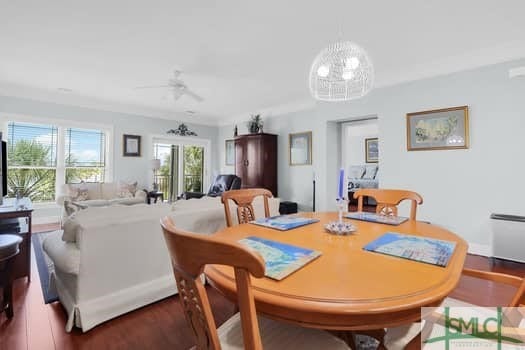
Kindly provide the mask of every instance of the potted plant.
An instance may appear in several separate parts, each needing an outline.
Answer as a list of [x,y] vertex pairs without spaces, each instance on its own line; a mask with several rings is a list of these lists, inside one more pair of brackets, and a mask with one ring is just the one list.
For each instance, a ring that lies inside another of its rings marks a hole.
[[248,123],[248,129],[250,133],[255,133],[262,132],[263,122],[261,117],[260,114],[255,114],[257,115],[252,115],[250,120]]

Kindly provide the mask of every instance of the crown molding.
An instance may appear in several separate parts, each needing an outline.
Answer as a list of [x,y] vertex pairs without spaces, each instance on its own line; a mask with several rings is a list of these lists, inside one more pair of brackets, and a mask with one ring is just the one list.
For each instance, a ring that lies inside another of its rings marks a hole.
[[151,108],[147,107],[127,104],[85,96],[77,95],[73,93],[65,93],[57,92],[5,82],[0,82],[0,95],[10,97],[30,99],[36,101],[83,108],[100,110],[110,112],[134,115],[135,116],[156,119],[174,120],[193,124],[218,126],[219,119],[202,115],[188,115],[180,111]]

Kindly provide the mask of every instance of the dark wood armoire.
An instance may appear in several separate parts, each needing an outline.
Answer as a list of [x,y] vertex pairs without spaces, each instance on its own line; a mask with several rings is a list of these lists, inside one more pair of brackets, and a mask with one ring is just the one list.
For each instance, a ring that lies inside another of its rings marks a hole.
[[262,133],[253,134],[240,135],[235,138],[235,174],[242,179],[242,188],[265,188],[271,191],[274,196],[278,196],[277,187],[277,135]]

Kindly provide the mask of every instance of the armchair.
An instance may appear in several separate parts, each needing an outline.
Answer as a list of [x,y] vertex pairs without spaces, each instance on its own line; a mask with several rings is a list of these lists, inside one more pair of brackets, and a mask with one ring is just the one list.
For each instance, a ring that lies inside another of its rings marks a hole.
[[223,192],[227,191],[232,190],[240,189],[242,181],[240,177],[232,174],[227,174],[223,175],[218,175],[214,182],[210,187],[207,193],[195,192],[185,192],[178,198],[181,199],[201,198],[205,196],[216,197],[221,196]]

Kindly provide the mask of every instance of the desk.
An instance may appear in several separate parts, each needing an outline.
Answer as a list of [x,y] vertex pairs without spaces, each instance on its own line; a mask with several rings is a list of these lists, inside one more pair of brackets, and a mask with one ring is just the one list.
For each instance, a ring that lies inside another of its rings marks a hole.
[[[420,306],[437,306],[456,287],[460,277],[467,251],[467,243],[456,235],[440,227],[420,222],[409,221],[397,226],[384,225],[353,220],[359,230],[352,236],[336,236],[324,232],[322,224],[336,219],[337,213],[308,213],[304,216],[320,218],[320,222],[284,232],[249,224],[240,225],[224,229],[214,235],[230,240],[236,240],[252,235],[322,251],[321,256],[281,281],[275,281],[268,278],[252,279],[253,291],[257,311],[275,319],[313,328],[340,330],[374,330],[411,323],[420,319]],[[388,231],[399,232],[447,240],[456,242],[456,248],[446,268],[370,252],[363,251],[361,247]],[[205,270],[211,285],[231,300],[236,300],[233,268],[219,265],[208,265]]]
[[[18,206],[15,198],[6,198],[0,208],[0,227],[4,227],[0,230],[0,234],[5,233],[17,234],[22,238],[22,242],[20,244],[20,252],[13,261],[13,278],[27,277],[30,282],[31,270],[31,234],[32,236],[31,226],[33,207],[30,198],[23,198],[18,201]],[[14,219],[19,221],[19,226],[17,229],[12,223],[13,218]],[[9,229],[5,229],[6,226],[2,226],[2,224],[7,222],[10,221],[8,225]]]

